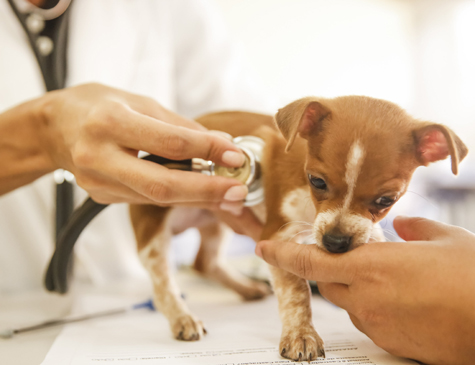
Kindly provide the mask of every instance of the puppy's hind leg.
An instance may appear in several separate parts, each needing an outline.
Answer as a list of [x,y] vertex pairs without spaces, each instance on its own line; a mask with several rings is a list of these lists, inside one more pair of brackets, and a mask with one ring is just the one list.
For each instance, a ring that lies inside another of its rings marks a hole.
[[217,221],[200,228],[201,244],[193,267],[204,276],[216,281],[240,294],[246,300],[253,300],[262,298],[271,293],[270,288],[264,283],[252,280],[226,265],[224,256],[226,244],[231,237],[232,230],[225,225]]
[[144,266],[150,274],[152,280],[154,292],[154,302],[156,306],[165,316],[168,320],[172,331],[175,338],[180,340],[191,341],[199,340],[206,332],[201,321],[193,316],[182,298],[180,291],[171,272],[168,260],[168,251],[172,235],[168,220],[170,209],[153,206],[131,206],[131,216],[137,241],[139,256]]

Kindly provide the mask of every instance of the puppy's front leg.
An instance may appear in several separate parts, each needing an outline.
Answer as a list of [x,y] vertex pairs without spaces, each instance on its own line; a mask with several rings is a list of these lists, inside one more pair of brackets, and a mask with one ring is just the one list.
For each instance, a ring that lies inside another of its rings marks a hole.
[[199,340],[206,332],[201,321],[193,316],[182,298],[179,288],[175,281],[169,266],[168,257],[168,250],[172,234],[168,219],[170,210],[171,209],[152,206],[131,206],[131,217],[137,241],[139,256],[144,266],[150,274],[152,280],[154,291],[154,304],[164,315],[168,320],[172,331],[175,338],[180,340],[191,341]]
[[310,300],[311,292],[307,281],[281,269],[274,267],[270,267],[273,279],[273,287],[278,300],[279,308],[279,312],[283,326],[279,349],[281,356],[297,361],[310,361],[317,358],[325,356],[323,340],[319,336],[314,327],[312,321],[312,313]]

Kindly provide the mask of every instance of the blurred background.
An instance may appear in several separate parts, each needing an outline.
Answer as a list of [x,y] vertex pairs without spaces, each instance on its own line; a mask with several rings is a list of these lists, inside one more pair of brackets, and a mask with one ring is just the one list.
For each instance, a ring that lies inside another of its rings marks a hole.
[[[385,99],[397,103],[417,118],[445,124],[452,128],[463,140],[471,150],[475,152],[475,0],[218,0],[212,0],[222,17],[231,36],[238,45],[257,79],[275,99],[277,107],[304,96],[311,95],[329,97],[355,94]],[[417,170],[408,192],[395,206],[388,217],[381,222],[388,239],[396,240],[392,227],[392,219],[399,214],[437,219],[475,231],[475,157],[471,153],[462,164],[459,176],[455,177],[450,172],[450,161],[443,161]],[[248,252],[253,244],[245,244],[240,240],[229,248],[233,253]],[[177,256],[187,260],[181,251]]]

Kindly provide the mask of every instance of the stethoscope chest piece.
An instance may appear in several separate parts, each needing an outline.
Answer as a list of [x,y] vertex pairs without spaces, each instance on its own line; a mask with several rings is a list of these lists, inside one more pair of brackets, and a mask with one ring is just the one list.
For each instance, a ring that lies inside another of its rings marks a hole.
[[249,191],[244,204],[246,206],[254,206],[264,201],[264,190],[262,182],[262,172],[261,167],[264,145],[264,141],[260,138],[253,136],[242,136],[234,138],[234,143],[241,148],[246,156],[246,161],[242,168],[235,169],[241,171],[242,176],[240,180],[248,187]]
[[261,164],[264,145],[264,141],[260,138],[253,136],[240,136],[233,139],[234,144],[242,150],[245,156],[245,163],[240,168],[230,168],[214,164],[213,162],[200,159],[192,159],[192,171],[199,172],[212,176],[222,176],[237,179],[248,187],[249,192],[244,203],[245,206],[254,206],[260,203],[264,200],[264,190],[262,184]]

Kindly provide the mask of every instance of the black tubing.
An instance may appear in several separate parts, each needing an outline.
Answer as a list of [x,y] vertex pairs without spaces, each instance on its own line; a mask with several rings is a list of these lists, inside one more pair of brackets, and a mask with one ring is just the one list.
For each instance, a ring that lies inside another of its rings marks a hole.
[[[72,273],[72,256],[74,245],[82,232],[92,219],[108,206],[107,204],[101,204],[97,203],[88,197],[81,207],[75,210],[66,224],[57,237],[56,248],[54,253],[50,261],[44,280],[45,286],[48,291],[64,294],[69,290],[69,278]],[[142,159],[149,161],[165,166],[170,165],[171,168],[186,170],[191,171],[191,160],[176,161],[153,155],[148,155]]]
[[55,228],[56,240],[57,240],[63,228],[64,228],[71,217],[74,210],[74,196],[73,185],[65,179],[62,183],[56,184],[56,217]]
[[71,260],[74,245],[83,230],[95,216],[108,206],[94,202],[91,198],[88,198],[81,207],[75,210],[68,222],[59,235],[56,244],[56,249],[51,260],[45,276],[45,285],[47,290],[57,292],[63,294],[69,290],[68,284],[69,280]]

